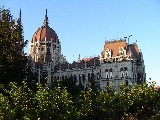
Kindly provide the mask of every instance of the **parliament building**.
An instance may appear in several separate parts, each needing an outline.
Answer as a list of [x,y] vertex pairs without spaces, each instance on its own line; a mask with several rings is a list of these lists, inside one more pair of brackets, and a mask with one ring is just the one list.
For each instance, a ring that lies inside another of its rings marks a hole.
[[71,78],[76,81],[76,85],[80,85],[84,87],[84,89],[89,86],[91,82],[94,82],[99,88],[104,89],[111,83],[114,88],[119,92],[120,84],[122,81],[127,87],[131,84],[135,85],[140,83],[145,82],[146,78],[144,61],[142,52],[138,48],[137,43],[129,44],[129,36],[127,42],[127,38],[117,40],[105,41],[104,47],[100,53],[99,57],[86,58],[77,60],[72,63],[68,63],[65,58],[61,52],[61,43],[55,31],[49,26],[47,14],[47,8],[45,18],[43,24],[34,34],[30,42],[29,49],[29,55],[33,62],[33,72],[38,74],[38,78],[37,82],[42,83],[44,79],[42,79],[47,77],[47,83],[50,84],[56,80],[61,80]]

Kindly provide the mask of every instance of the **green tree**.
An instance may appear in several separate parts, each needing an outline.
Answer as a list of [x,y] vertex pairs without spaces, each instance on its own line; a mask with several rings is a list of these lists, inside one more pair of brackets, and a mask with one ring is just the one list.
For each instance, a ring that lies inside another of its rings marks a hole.
[[76,85],[76,80],[75,82],[72,78],[69,78],[65,79],[61,81],[58,80],[54,81],[52,86],[54,87],[58,87],[59,84],[61,87],[66,89],[68,93],[70,93],[73,98],[80,94],[81,90],[83,90],[81,87]]
[[27,42],[28,41],[24,41],[23,32],[23,27],[21,23],[21,19],[20,16],[18,20],[13,19],[13,17],[11,14],[10,10],[3,7],[1,8],[0,9],[0,83],[5,85],[6,86],[9,82],[14,81],[20,84],[25,77],[26,69],[26,64],[28,60],[24,53],[23,52],[23,48],[26,46]]

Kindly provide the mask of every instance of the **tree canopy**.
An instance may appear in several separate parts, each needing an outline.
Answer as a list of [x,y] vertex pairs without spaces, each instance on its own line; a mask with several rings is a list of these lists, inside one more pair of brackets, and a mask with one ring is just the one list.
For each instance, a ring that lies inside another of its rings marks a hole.
[[51,89],[46,86],[44,88],[41,84],[36,84],[35,88],[38,90],[35,92],[29,88],[24,81],[20,87],[15,83],[10,82],[9,86],[10,90],[6,90],[3,86],[0,86],[0,90],[7,95],[0,94],[0,119],[4,120],[7,119],[16,119],[33,120],[42,119],[51,120],[49,119],[64,120],[140,120],[159,120],[160,116],[160,96],[159,92],[155,89],[155,85],[153,82],[149,87],[146,83],[135,86],[130,86],[130,88],[126,88],[122,83],[121,85],[121,89],[119,93],[114,92],[112,86],[108,86],[107,91],[100,90],[98,93],[93,91],[90,87],[87,91],[82,91],[77,95],[76,99],[72,99],[73,95],[69,93],[67,89],[63,87],[59,83],[55,88],[55,86]]
[[23,27],[21,22],[21,18],[19,17],[17,20],[13,18],[9,9],[5,9],[4,7],[0,8],[0,81],[1,85],[2,83],[6,85],[10,82],[13,81],[15,81],[20,84],[25,77],[26,66],[27,62],[27,58],[23,52],[23,48],[26,46],[27,42],[28,41],[24,41],[23,31]]

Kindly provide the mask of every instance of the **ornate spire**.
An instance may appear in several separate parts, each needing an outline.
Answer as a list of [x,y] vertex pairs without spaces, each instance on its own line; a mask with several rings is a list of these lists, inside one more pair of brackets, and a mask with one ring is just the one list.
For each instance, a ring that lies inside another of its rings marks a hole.
[[45,18],[43,23],[43,27],[48,27],[48,22],[47,11],[47,7],[46,9],[46,13]]

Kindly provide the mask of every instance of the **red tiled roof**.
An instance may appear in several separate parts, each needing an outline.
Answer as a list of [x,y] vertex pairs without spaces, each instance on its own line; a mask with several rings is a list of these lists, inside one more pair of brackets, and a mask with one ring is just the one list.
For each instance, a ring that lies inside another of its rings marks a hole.
[[56,42],[56,39],[59,44],[59,40],[58,37],[56,33],[52,28],[48,27],[42,27],[38,29],[34,34],[32,38],[31,42],[33,42],[33,40],[38,41],[38,40],[43,41],[45,41],[45,37],[46,37],[46,41],[49,41]]
[[[68,64],[69,64],[69,69],[76,68],[76,65],[78,69],[79,68],[83,67],[84,69],[85,65],[85,61],[86,63],[86,65],[87,67],[94,66],[94,59],[95,61],[95,66],[97,66],[101,63],[100,62],[98,57],[93,57],[95,58],[89,58],[83,59],[78,62],[75,62],[74,60],[74,62],[70,64],[68,63],[67,62],[62,64],[61,65],[61,69],[68,69]],[[54,68],[56,69],[54,70],[59,70],[60,68],[60,64],[57,64]]]
[[70,64],[69,68],[76,68],[77,61],[76,63],[75,61],[71,64]]
[[61,69],[68,69],[68,63],[67,62],[63,64],[61,64]]
[[[112,57],[116,57],[119,53],[119,48],[123,47],[126,51],[128,55],[129,50],[128,47],[129,47],[126,42],[125,40],[121,40],[115,41],[117,40],[113,41],[110,41],[105,43],[103,52],[101,53],[105,54],[105,52],[107,49],[108,47],[109,51],[110,49],[112,53]],[[130,44],[131,52],[132,52],[134,57],[139,58],[140,57],[139,54],[138,46],[135,44]]]
[[[116,57],[119,53],[119,49],[120,47],[124,47],[126,50],[127,46],[126,41],[124,40],[120,40],[118,41],[114,41],[106,42],[104,46],[104,51],[102,52],[104,52],[108,49],[107,48],[110,50],[112,50],[112,57]],[[104,53],[104,54],[105,54],[106,53]]]
[[136,44],[132,44],[131,46],[131,50],[133,54],[133,55],[135,58],[139,58],[140,56],[139,52],[138,47]]
[[85,62],[86,61],[82,60],[77,64],[77,67],[85,67]]

